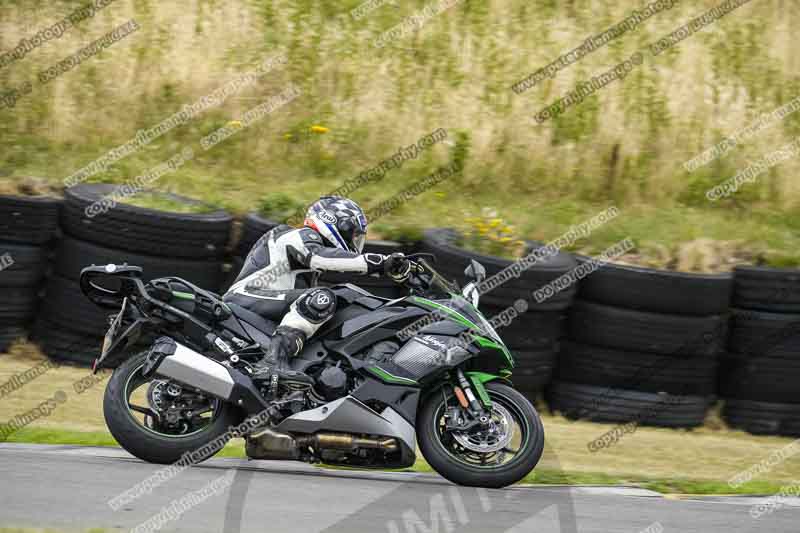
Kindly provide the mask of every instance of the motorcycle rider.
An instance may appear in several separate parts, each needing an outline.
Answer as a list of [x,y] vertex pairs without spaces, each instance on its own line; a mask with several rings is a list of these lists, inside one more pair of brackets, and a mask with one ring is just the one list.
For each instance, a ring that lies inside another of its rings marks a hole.
[[[270,378],[274,381],[288,375],[288,360],[301,352],[306,341],[312,337],[322,325],[334,315],[337,306],[336,297],[330,289],[316,286],[319,274],[324,271],[367,275],[376,273],[386,275],[398,283],[408,280],[412,264],[401,254],[386,255],[371,253],[362,253],[366,239],[367,221],[363,210],[352,200],[336,196],[324,196],[310,206],[306,215],[303,227],[296,229],[284,224],[274,228],[261,237],[251,249],[238,276],[223,298],[227,302],[232,302],[264,317],[283,316],[262,359],[254,365],[254,377]],[[297,373],[291,372],[293,379],[297,379]]]

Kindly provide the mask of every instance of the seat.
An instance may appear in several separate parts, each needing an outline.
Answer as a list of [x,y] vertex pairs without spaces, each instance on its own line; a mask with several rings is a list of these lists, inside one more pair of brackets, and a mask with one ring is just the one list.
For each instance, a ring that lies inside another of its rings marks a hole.
[[237,304],[228,301],[227,304],[236,318],[254,328],[267,335],[273,335],[276,328],[276,324],[275,321],[264,317],[245,308]]

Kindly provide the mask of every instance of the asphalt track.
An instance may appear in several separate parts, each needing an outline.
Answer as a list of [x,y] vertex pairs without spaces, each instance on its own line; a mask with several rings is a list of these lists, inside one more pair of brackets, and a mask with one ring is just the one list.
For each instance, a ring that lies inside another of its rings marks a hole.
[[114,512],[107,502],[156,472],[161,467],[141,462],[118,448],[1,444],[0,449],[0,530],[13,527],[62,531],[83,531],[93,528],[110,531],[131,531],[178,500],[218,480],[226,481],[204,501],[164,519],[160,531],[213,532],[341,532],[345,533],[468,532],[604,533],[715,532],[800,532],[800,501],[787,501],[784,507],[753,520],[749,511],[764,498],[666,499],[654,493],[634,488],[530,486],[501,490],[483,490],[454,486],[436,475],[322,470],[311,465],[230,459],[214,459],[184,471]]

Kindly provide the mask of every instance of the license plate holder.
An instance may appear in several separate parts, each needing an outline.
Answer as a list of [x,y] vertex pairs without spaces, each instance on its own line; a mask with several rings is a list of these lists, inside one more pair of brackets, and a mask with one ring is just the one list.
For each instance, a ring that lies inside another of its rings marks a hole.
[[116,337],[120,330],[126,309],[127,305],[127,297],[123,299],[121,308],[119,312],[115,317],[105,335],[100,356],[95,362],[94,367],[96,368],[106,359],[115,343]]

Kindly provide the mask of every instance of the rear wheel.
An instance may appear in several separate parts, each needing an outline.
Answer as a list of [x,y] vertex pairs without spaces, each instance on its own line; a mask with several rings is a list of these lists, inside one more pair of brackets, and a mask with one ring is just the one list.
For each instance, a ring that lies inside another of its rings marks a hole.
[[141,372],[148,352],[143,352],[131,358],[117,368],[110,379],[105,392],[104,403],[104,415],[109,430],[122,447],[140,459],[151,463],[168,464],[178,461],[184,453],[199,452],[202,461],[216,454],[223,446],[203,448],[241,422],[243,417],[240,411],[234,406],[164,379],[156,375],[146,379]]
[[429,396],[422,408],[418,421],[418,435],[420,448],[425,458],[438,473],[449,480],[460,485],[490,488],[500,488],[518,482],[531,472],[541,458],[544,445],[544,429],[539,416],[532,404],[519,392],[508,386],[498,383],[490,383],[485,387],[492,401],[491,420],[487,427],[479,426],[464,432],[449,430],[446,426],[445,415],[449,408],[459,405],[451,393],[440,391]]

